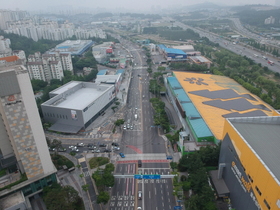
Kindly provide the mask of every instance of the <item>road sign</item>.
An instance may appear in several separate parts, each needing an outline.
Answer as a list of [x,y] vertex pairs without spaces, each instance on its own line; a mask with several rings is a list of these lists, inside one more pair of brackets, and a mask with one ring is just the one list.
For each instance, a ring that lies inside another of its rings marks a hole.
[[134,179],[142,179],[143,178],[142,175],[134,175]]
[[183,208],[180,206],[174,206],[174,210],[178,210],[179,208],[179,210]]
[[156,175],[143,175],[143,179],[160,179],[160,175],[158,174],[154,174]]
[[167,156],[167,160],[172,160],[174,158],[171,156]]

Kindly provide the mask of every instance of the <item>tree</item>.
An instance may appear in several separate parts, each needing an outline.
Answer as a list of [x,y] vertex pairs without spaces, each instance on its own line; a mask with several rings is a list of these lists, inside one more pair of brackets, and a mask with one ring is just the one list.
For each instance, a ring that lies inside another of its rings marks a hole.
[[48,84],[49,83],[42,80],[36,79],[32,79],[31,81],[32,87],[34,92],[39,91],[46,87]]
[[87,183],[86,185],[82,185],[82,189],[85,191],[88,191],[89,189],[89,185]]
[[117,126],[119,126],[123,124],[124,124],[124,119],[120,119],[116,120],[114,124]]
[[102,204],[107,204],[110,198],[109,193],[105,191],[101,191],[97,197],[97,204],[104,203]]
[[71,186],[66,186],[62,187],[58,184],[54,184],[50,187],[45,187],[43,190],[43,199],[47,207],[47,209],[58,210],[63,210],[67,209],[69,210],[82,209],[78,207],[79,203],[80,205],[81,199],[79,196],[77,191]]

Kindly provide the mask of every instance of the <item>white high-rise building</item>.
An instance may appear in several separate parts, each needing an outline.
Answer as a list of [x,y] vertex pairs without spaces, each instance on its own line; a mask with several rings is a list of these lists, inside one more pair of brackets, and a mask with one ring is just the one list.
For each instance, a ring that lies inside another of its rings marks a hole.
[[[18,180],[21,176],[25,174],[26,178],[19,183],[11,186],[4,190],[0,191],[1,204],[8,204],[9,197],[5,198],[13,193],[18,196],[27,197],[30,195],[40,192],[44,187],[57,181],[56,174],[56,169],[51,160],[46,140],[39,115],[27,69],[22,65],[8,65],[12,62],[8,59],[4,66],[0,66],[0,131],[1,135],[0,144],[0,169],[5,170],[6,174],[4,177],[1,177],[1,185],[8,186]],[[26,210],[29,202],[26,202]],[[24,198],[20,202],[25,202]],[[19,194],[15,193],[22,192]]]
[[61,80],[64,76],[64,75],[63,71],[67,70],[73,72],[73,68],[72,61],[70,53],[62,53],[56,52],[53,54],[43,54],[42,56],[40,52],[36,52],[35,54],[28,57],[27,68],[31,79],[38,79],[46,81],[50,81],[52,79],[57,79]]

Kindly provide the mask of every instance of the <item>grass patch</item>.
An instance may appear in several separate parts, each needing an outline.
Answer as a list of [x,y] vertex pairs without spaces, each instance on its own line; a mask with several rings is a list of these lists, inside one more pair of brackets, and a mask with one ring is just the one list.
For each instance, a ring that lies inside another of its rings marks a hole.
[[6,169],[2,169],[1,171],[0,169],[0,177],[4,176],[5,174],[6,176]]
[[66,167],[69,168],[74,167],[74,163],[64,156],[60,155],[51,154],[52,161],[57,169],[62,169],[62,166],[64,165],[68,166]]
[[103,157],[94,157],[89,160],[90,169],[96,168],[98,167],[106,164],[109,163],[109,158]]

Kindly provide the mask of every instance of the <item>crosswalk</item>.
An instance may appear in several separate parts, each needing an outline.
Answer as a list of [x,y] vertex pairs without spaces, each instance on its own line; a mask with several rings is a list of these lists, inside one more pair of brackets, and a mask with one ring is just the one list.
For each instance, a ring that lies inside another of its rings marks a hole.
[[91,175],[89,171],[85,171],[87,172],[83,172],[84,177],[87,177]]

